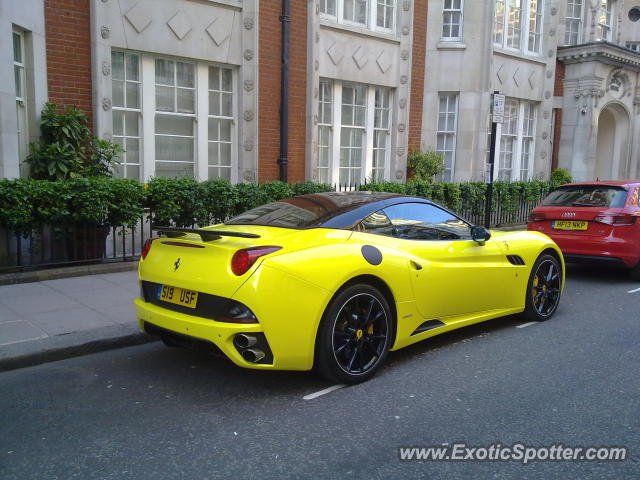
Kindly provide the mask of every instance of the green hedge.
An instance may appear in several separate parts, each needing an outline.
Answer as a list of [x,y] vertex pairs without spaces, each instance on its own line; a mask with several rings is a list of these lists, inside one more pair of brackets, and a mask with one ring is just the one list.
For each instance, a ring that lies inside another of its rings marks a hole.
[[[0,180],[0,225],[23,236],[47,224],[59,227],[82,224],[113,226],[122,225],[134,225],[143,214],[145,208],[151,208],[155,224],[174,224],[179,226],[204,225],[221,222],[229,216],[237,214],[259,205],[295,195],[334,190],[330,185],[307,182],[287,184],[278,181],[261,184],[242,183],[235,185],[221,179],[200,182],[190,179],[175,179],[155,178],[145,185],[135,180],[98,177],[51,182],[42,180]],[[429,198],[454,210],[482,207],[487,186],[480,182],[455,183],[435,182],[411,182],[407,184],[388,182],[363,185],[360,190],[393,192]],[[534,202],[557,185],[547,182],[532,181],[528,182],[495,182],[495,207],[514,212],[522,200]]]

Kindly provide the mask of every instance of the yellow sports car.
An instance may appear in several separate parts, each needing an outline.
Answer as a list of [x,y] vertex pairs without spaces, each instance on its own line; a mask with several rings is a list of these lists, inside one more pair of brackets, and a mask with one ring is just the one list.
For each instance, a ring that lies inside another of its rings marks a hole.
[[160,337],[168,345],[200,346],[220,351],[239,366],[256,369],[309,370],[314,368],[326,378],[342,383],[358,383],[371,377],[382,365],[389,350],[395,350],[446,331],[509,314],[523,313],[529,320],[547,320],[556,312],[564,283],[564,264],[560,250],[550,238],[537,232],[490,232],[482,227],[472,225],[445,209],[425,199],[388,193],[346,192],[302,195],[257,207],[218,225],[200,229],[158,228],[164,235],[145,244],[139,268],[141,295],[135,302],[141,330]]

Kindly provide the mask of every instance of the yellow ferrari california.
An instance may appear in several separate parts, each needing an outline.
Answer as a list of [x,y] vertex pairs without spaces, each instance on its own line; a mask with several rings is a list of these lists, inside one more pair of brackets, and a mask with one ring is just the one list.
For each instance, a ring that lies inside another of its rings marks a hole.
[[139,268],[141,295],[135,302],[141,330],[161,338],[168,346],[198,346],[221,352],[240,367],[270,370],[316,370],[328,379],[342,383],[358,383],[371,377],[383,364],[388,352],[457,328],[506,315],[522,313],[530,321],[548,320],[558,307],[564,283],[564,264],[561,252],[550,238],[538,232],[492,232],[471,224],[429,200],[396,194],[364,192],[336,192],[297,196],[257,207],[218,225],[200,229],[157,228],[163,235],[145,243]]

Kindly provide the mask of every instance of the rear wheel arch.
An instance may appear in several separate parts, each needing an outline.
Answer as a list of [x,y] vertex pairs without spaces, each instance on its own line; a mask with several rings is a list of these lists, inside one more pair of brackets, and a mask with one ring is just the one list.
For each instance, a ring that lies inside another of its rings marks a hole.
[[[334,298],[340,294],[344,290],[352,285],[361,284],[369,285],[377,289],[385,298],[389,306],[391,312],[392,328],[391,340],[390,344],[392,347],[395,343],[397,328],[397,311],[395,303],[395,298],[391,290],[385,281],[375,275],[363,274],[350,279],[340,286],[333,294],[325,307],[325,311],[331,304]],[[319,323],[317,329],[321,328]],[[316,330],[316,341],[318,334]],[[324,310],[322,315],[324,317]]]

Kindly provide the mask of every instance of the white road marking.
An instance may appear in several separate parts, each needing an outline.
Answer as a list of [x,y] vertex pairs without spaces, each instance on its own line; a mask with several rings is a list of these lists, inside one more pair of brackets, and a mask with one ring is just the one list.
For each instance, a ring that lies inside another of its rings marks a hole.
[[517,328],[524,328],[533,325],[537,324],[539,322],[530,322],[523,324],[516,327]]
[[640,288],[636,288],[638,289],[631,290],[627,292],[631,294],[632,293],[640,292]]
[[323,395],[327,394],[333,391],[337,390],[346,386],[345,384],[338,384],[327,388],[314,393],[309,394],[303,397],[303,400],[311,400]]

